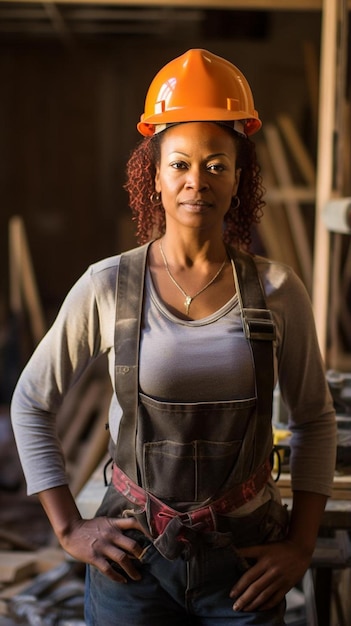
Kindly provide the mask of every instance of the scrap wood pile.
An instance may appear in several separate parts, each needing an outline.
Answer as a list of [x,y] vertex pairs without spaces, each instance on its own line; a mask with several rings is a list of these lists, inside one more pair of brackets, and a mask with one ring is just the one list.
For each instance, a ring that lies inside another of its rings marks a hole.
[[63,550],[56,548],[43,548],[38,550],[28,551],[0,551],[0,623],[4,626],[20,625],[33,626],[84,626],[84,565],[66,559]]
[[[83,626],[84,584],[84,565],[69,559],[59,546],[36,496],[28,497],[11,430],[9,416],[4,413],[1,417],[2,430],[7,431],[1,441],[0,462],[1,476],[0,487],[0,626],[26,625],[31,626]],[[66,467],[72,491],[76,497],[106,454],[109,434],[106,426],[111,395],[111,388],[107,375],[105,361],[101,360],[88,372],[69,394],[57,417],[58,432],[67,461]]]
[[[19,468],[17,457],[7,453],[5,465],[1,454],[1,473],[3,480],[9,475],[16,479],[12,482],[5,480],[1,481],[0,492],[0,626],[13,626],[17,625],[34,626],[83,626],[84,568],[82,564],[67,560],[66,555],[54,539],[49,523],[36,496],[26,496],[23,480],[18,486]],[[5,441],[1,441],[1,448],[5,446],[15,452],[13,441],[4,437]]]

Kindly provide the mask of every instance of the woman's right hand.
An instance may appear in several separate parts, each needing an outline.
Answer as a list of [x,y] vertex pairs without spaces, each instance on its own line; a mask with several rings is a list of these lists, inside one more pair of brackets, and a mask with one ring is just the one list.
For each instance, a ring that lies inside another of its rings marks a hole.
[[135,518],[121,518],[98,517],[91,519],[76,519],[60,538],[60,542],[65,551],[78,560],[93,565],[106,576],[117,582],[126,583],[128,579],[113,567],[114,562],[133,580],[141,580],[141,574],[133,565],[133,559],[139,559],[144,549],[135,541],[122,532],[129,529],[141,530],[140,526]]
[[[97,517],[92,519],[83,519],[67,484],[38,492],[39,499],[50,521],[54,531],[63,549],[77,560],[93,565],[112,580],[123,583],[127,582],[127,578],[123,574],[123,570],[132,580],[140,580],[141,576],[133,564],[133,559],[138,559],[143,551],[142,547],[135,541],[123,533],[127,530],[134,529],[144,532],[139,522],[134,517],[126,518]],[[113,566],[114,562],[120,568],[120,573]]]

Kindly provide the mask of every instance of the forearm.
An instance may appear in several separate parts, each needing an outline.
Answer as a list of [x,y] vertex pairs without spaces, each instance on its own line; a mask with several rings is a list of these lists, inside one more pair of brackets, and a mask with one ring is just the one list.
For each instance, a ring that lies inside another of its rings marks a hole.
[[38,494],[39,499],[43,507],[55,533],[60,543],[64,542],[65,538],[70,531],[74,523],[82,519],[74,499],[67,484],[60,486],[45,490]]
[[311,557],[313,553],[327,499],[327,497],[321,494],[302,491],[295,491],[293,495],[293,503],[288,534],[287,538],[299,546],[306,555]]
[[134,580],[140,580],[140,574],[136,569],[130,557],[138,559],[142,551],[141,547],[133,540],[122,532],[131,528],[141,530],[135,518],[129,518],[120,520],[104,517],[98,517],[87,521],[82,518],[67,484],[40,492],[38,496],[59,541],[65,551],[77,560],[94,565],[105,575],[118,582],[126,582],[125,574],[116,571],[110,563],[114,563],[120,566],[122,570]]
[[248,611],[269,609],[278,604],[289,590],[302,578],[310,563],[327,497],[313,492],[296,491],[293,498],[293,509],[287,538],[282,541],[240,549],[238,554],[247,559],[253,558],[255,562],[234,586],[229,596],[235,600],[234,609]]

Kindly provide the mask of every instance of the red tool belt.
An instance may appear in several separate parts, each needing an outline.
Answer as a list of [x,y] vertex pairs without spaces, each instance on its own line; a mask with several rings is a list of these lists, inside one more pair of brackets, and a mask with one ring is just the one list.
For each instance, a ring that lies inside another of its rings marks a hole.
[[267,482],[271,474],[271,462],[268,458],[249,479],[243,483],[235,486],[222,496],[209,504],[185,513],[176,511],[136,484],[117,466],[113,465],[112,483],[117,491],[132,503],[141,508],[144,512],[149,504],[151,531],[156,538],[162,534],[171,520],[177,518],[186,526],[201,528],[202,532],[215,531],[215,513],[225,515],[237,509],[254,498]]

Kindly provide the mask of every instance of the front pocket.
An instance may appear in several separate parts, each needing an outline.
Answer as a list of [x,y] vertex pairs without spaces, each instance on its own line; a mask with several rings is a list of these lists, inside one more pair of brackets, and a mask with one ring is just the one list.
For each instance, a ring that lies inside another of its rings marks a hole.
[[242,442],[239,440],[227,442],[213,442],[199,439],[189,443],[181,443],[164,440],[160,441],[145,443],[143,448],[144,456],[144,488],[153,493],[157,498],[186,502],[199,502],[212,497],[226,480],[234,467]]

